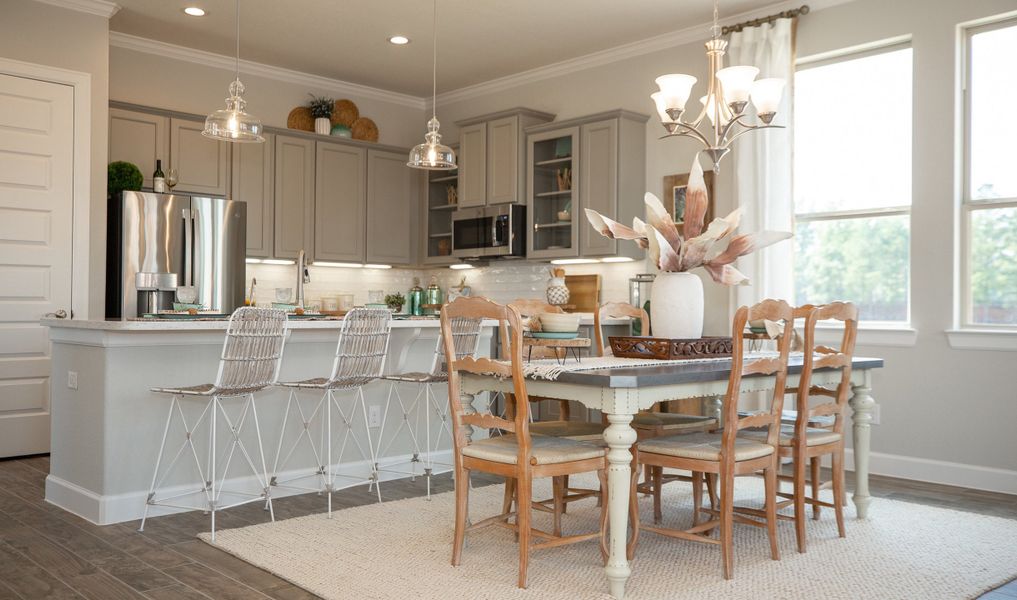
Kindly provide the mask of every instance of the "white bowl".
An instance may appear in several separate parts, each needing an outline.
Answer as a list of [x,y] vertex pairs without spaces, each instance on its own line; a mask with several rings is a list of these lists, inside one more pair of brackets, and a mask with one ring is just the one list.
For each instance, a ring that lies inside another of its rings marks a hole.
[[539,315],[542,331],[547,332],[553,332],[570,333],[578,331],[580,323],[580,316],[576,314],[558,313],[543,313]]

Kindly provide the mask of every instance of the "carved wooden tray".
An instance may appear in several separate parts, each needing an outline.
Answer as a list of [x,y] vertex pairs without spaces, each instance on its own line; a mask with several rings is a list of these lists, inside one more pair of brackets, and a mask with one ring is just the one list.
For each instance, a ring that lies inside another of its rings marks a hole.
[[678,339],[659,338],[638,336],[611,336],[609,341],[613,355],[617,357],[667,360],[730,357],[732,353],[732,337],[713,337]]

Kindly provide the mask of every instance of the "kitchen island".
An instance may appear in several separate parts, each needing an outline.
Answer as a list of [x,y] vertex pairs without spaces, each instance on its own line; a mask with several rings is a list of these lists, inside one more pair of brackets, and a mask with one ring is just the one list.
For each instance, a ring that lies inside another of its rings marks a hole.
[[[51,436],[51,470],[46,482],[46,501],[98,524],[108,524],[141,518],[169,406],[169,396],[148,391],[156,386],[183,386],[211,383],[215,379],[227,321],[174,321],[152,320],[118,321],[45,319],[52,343]],[[326,376],[331,372],[340,320],[291,320],[279,379],[294,380]],[[393,320],[386,373],[430,370],[440,329],[438,319],[421,320]],[[270,470],[282,424],[287,392],[270,388],[256,395],[260,423]],[[407,462],[414,448],[405,428],[395,436],[402,415],[395,401],[383,434],[395,438],[388,453],[380,459],[381,464]],[[384,382],[373,382],[365,388],[367,405],[384,409],[390,386]],[[181,463],[165,483],[168,488],[193,486],[195,470]],[[344,460],[342,470],[366,476],[370,469],[355,451]],[[482,328],[481,353],[487,356],[495,339],[495,321]],[[306,456],[294,455],[288,465],[313,468],[314,460],[308,451]],[[442,462],[449,462],[451,440],[446,432],[441,439]],[[432,440],[437,438],[443,424],[431,414]],[[291,416],[286,433],[296,437],[301,424]],[[256,448],[252,427],[243,428],[247,447]],[[316,402],[314,391],[307,391],[304,407]],[[201,411],[202,401],[183,403],[194,411]],[[272,490],[275,497],[297,492],[280,488]],[[404,475],[381,472],[382,481]],[[180,443],[167,443],[167,454],[173,453]],[[353,425],[364,428],[359,410]],[[411,390],[402,396],[410,401],[415,395]],[[342,396],[340,402],[352,402],[352,396]],[[253,479],[233,483],[249,486]],[[375,439],[380,428],[370,428]]]

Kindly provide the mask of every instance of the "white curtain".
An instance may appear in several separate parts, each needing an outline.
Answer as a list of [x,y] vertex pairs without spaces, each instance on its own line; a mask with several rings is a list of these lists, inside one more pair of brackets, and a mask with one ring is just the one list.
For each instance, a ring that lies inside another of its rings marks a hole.
[[[731,154],[733,160],[735,205],[743,208],[740,233],[764,230],[793,231],[792,160],[792,88],[794,73],[794,31],[792,19],[783,18],[769,24],[747,28],[731,34],[728,50],[728,65],[751,65],[760,68],[759,78],[778,77],[787,82],[780,108],[773,123],[787,127],[747,133],[734,143]],[[732,313],[739,306],[752,304],[766,298],[781,298],[793,303],[792,258],[793,240],[787,240],[739,259],[736,267],[750,279],[750,286],[737,286]]]

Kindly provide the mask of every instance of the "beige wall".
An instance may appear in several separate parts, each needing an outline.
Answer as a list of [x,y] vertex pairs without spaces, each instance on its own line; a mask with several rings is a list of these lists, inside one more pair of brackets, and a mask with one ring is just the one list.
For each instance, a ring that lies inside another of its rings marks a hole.
[[0,20],[0,57],[53,67],[87,73],[91,76],[91,113],[90,210],[91,230],[88,264],[89,298],[89,316],[100,317],[104,314],[106,183],[108,121],[108,22],[105,18],[68,10],[28,0],[8,0],[3,3],[2,16]]
[[[110,74],[109,95],[113,100],[197,114],[205,114],[224,107],[224,99],[228,96],[227,88],[234,75],[232,71],[164,57],[114,46],[110,48]],[[348,94],[336,89],[316,88],[301,84],[277,81],[241,72],[241,79],[245,85],[249,112],[260,118],[268,126],[285,127],[288,114],[293,107],[305,104],[309,100],[308,93],[351,99],[357,104],[361,114],[374,120],[380,131],[380,143],[408,147],[421,143],[426,129],[426,117],[423,109]]]

